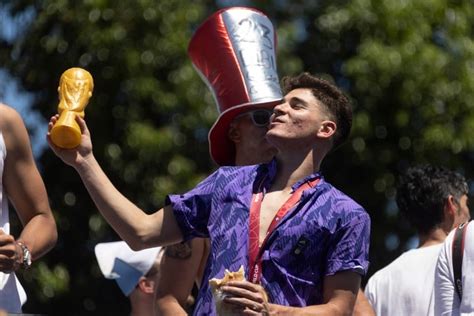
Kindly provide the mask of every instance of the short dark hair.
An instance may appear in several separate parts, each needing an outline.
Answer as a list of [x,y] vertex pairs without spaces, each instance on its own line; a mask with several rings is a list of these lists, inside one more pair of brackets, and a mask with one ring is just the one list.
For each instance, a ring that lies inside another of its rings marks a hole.
[[397,189],[396,200],[399,210],[419,232],[425,234],[434,228],[438,227],[444,220],[444,206],[449,195],[452,195],[458,203],[464,194],[468,194],[468,186],[464,177],[460,174],[443,167],[439,167],[430,165],[423,165],[410,168],[400,179]]
[[337,128],[333,140],[333,148],[337,147],[345,141],[349,136],[352,124],[352,107],[350,101],[340,89],[326,80],[313,76],[310,74],[305,72],[297,76],[291,77],[290,76],[282,78],[282,86],[285,94],[286,94],[293,90],[300,88],[310,89],[315,98],[321,102],[325,106],[331,117],[335,121]]

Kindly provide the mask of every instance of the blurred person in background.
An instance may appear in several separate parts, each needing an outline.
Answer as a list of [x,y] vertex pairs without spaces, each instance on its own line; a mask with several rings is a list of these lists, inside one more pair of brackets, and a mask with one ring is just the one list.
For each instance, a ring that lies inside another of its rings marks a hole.
[[400,211],[417,230],[419,242],[418,248],[410,250],[404,253],[387,266],[374,274],[369,280],[365,289],[365,294],[375,310],[377,315],[391,316],[408,315],[434,315],[434,289],[435,267],[444,240],[453,229],[470,218],[469,209],[467,205],[468,184],[463,176],[446,168],[427,165],[410,168],[401,178],[397,188],[396,199]]
[[[451,232],[447,237],[439,256],[436,269],[435,280],[435,315],[445,316],[474,315],[474,223],[471,221]],[[454,269],[456,263],[459,274],[455,276]],[[458,251],[456,261],[452,253]],[[456,248],[452,243],[457,242]]]
[[120,289],[125,296],[129,298],[131,309],[130,316],[149,316],[160,315],[154,312],[154,295],[156,287],[160,274],[160,263],[162,254],[161,247],[150,248],[139,251],[133,251],[123,240],[114,242],[100,243],[96,245],[95,250],[96,257],[101,271],[106,278],[115,280]]
[[[31,264],[54,247],[57,240],[57,233],[56,224],[51,211],[46,190],[43,181],[35,163],[27,130],[21,117],[13,108],[0,103],[0,239],[0,307],[11,313],[21,313],[21,308],[27,298],[26,293],[16,277],[14,272],[30,268]],[[22,231],[15,237],[10,231],[10,226],[8,202],[13,206],[23,227]]]

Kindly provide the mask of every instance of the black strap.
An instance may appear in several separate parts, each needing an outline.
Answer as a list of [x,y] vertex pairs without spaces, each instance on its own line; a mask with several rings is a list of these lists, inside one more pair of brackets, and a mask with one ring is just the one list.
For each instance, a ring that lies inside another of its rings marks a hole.
[[454,280],[455,288],[460,300],[462,299],[462,266],[464,246],[464,238],[467,225],[468,222],[462,224],[456,229],[453,241],[452,248],[452,256],[453,266]]

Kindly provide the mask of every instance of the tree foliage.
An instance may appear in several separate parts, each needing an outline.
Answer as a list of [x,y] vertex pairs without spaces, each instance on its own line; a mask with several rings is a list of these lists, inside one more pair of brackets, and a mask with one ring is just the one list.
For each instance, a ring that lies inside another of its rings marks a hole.
[[[412,164],[427,162],[446,165],[471,177],[474,121],[474,80],[470,75],[474,66],[473,22],[474,12],[470,1],[421,0],[417,1],[367,0],[343,1],[209,1],[204,0],[134,1],[87,0],[83,1],[47,0],[38,1],[2,0],[0,9],[14,17],[29,16],[15,40],[0,39],[0,64],[30,92],[35,96],[32,110],[38,111],[47,119],[56,112],[58,79],[63,71],[76,65],[85,68],[93,74],[95,82],[94,96],[86,110],[86,119],[91,130],[95,154],[117,188],[143,209],[152,211],[162,206],[167,192],[185,192],[215,168],[208,155],[207,133],[217,114],[210,93],[193,69],[186,52],[188,42],[198,24],[219,8],[228,5],[249,5],[265,11],[276,25],[278,36],[278,66],[280,75],[296,74],[304,70],[329,78],[345,89],[354,101],[354,124],[350,141],[327,158],[323,166],[325,177],[353,197],[369,211],[372,219],[371,274],[406,249],[414,231],[398,214],[394,199],[395,187],[399,173]],[[93,254],[94,244],[118,238],[96,210],[74,171],[46,150],[39,161],[61,235],[57,247],[22,276],[29,294],[26,311],[53,314],[121,314],[129,307],[115,285],[101,276]]]

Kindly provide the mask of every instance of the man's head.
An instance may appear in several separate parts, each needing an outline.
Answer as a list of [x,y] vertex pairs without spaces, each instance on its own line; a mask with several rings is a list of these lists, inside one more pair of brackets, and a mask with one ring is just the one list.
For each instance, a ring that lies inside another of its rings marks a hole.
[[322,106],[322,110],[327,114],[329,119],[334,121],[336,128],[333,138],[333,148],[337,147],[345,141],[349,136],[352,124],[352,107],[349,100],[339,88],[325,80],[313,76],[308,73],[303,73],[294,77],[284,77],[282,80],[282,87],[285,95],[296,89],[309,89],[314,97],[317,99]]
[[276,148],[269,144],[265,137],[272,112],[270,109],[258,109],[246,112],[245,112],[234,118],[229,127],[228,138],[233,142],[235,149],[235,165],[248,165],[261,163],[270,161],[274,157],[277,152]]
[[469,210],[466,204],[467,202],[468,186],[464,177],[457,173],[442,167],[438,167],[429,165],[425,165],[411,168],[400,178],[400,182],[397,188],[397,195],[396,200],[400,211],[411,223],[416,228],[420,234],[426,234],[435,228],[447,226],[451,228],[469,219]]
[[281,151],[286,151],[294,157],[294,153],[298,152],[303,153],[317,148],[316,156],[323,158],[325,154],[345,141],[349,134],[352,123],[352,112],[351,105],[348,99],[338,88],[326,81],[304,73],[296,77],[287,77],[282,80],[283,86],[286,92],[283,103],[276,105],[266,138]]
[[152,295],[154,288],[154,281],[150,278],[155,278],[158,270],[161,247],[150,248],[138,251],[133,250],[123,241],[117,241],[97,244],[95,248],[96,257],[101,271],[106,278],[114,279],[117,283],[124,295],[128,297],[138,288],[141,290],[146,287],[150,287]]
[[144,275],[139,278],[134,290],[130,295],[131,300],[135,297],[133,296],[140,297],[147,297],[153,300],[155,291],[157,287],[157,282],[159,278],[160,270],[160,265],[163,252],[161,248],[157,255],[156,255],[152,264],[148,271]]

